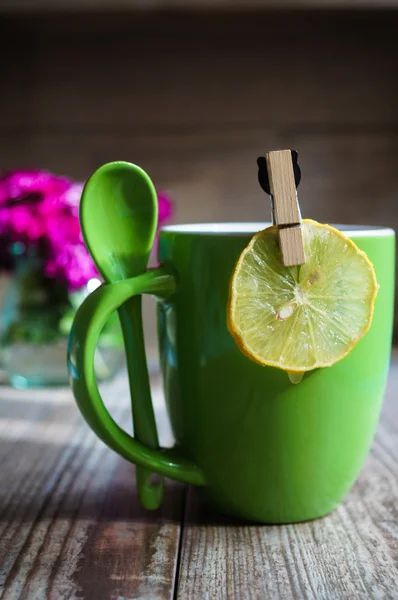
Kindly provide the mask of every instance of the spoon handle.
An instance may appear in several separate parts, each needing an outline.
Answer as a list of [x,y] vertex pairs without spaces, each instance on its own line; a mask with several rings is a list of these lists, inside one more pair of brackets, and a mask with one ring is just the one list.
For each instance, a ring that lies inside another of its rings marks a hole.
[[[118,309],[124,340],[130,389],[135,437],[144,444],[154,449],[158,449],[159,445],[155,418],[151,399],[150,384],[146,360],[142,319],[142,299],[140,295],[130,299]],[[142,505],[149,510],[157,509],[163,500],[164,490],[164,479],[151,482],[150,478],[154,477],[153,473],[145,467],[137,466],[136,473],[138,494]]]

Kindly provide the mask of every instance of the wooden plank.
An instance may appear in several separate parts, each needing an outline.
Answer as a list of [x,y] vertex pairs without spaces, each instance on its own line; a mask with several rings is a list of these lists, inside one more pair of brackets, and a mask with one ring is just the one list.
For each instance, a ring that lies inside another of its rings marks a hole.
[[140,11],[144,10],[152,12],[159,10],[173,10],[177,9],[192,10],[216,10],[231,11],[243,9],[262,9],[267,8],[283,10],[309,8],[320,9],[337,8],[352,9],[375,8],[379,9],[398,6],[396,0],[152,0],[144,2],[143,0],[8,0],[2,0],[0,12],[12,13],[19,12],[30,12],[53,11],[62,12],[73,11],[96,12],[100,10],[107,10],[112,12],[116,10]]
[[[88,20],[77,18],[48,20],[45,28],[38,19],[5,19],[0,40],[1,53],[7,57],[7,68],[2,68],[2,88],[5,92],[0,97],[0,131],[14,133],[19,131],[68,132],[76,136],[83,132],[103,131],[129,135],[193,131],[218,132],[250,128],[284,127],[315,123],[350,127],[360,124],[397,125],[395,76],[397,71],[397,55],[395,42],[398,14],[352,18],[332,14],[322,20],[310,15],[281,17],[266,14],[230,19],[222,15],[216,19],[149,17],[122,17],[117,21],[104,18],[97,28]],[[8,52],[16,38],[20,43]]]
[[248,129],[241,132],[215,133],[192,132],[184,135],[172,134],[145,135],[81,134],[77,137],[66,134],[54,135],[41,133],[30,136],[29,144],[25,144],[20,136],[3,136],[0,148],[0,163],[4,168],[43,167],[83,180],[96,168],[105,162],[118,159],[136,162],[148,171],[158,187],[170,193],[175,202],[174,222],[221,220],[270,221],[271,215],[269,199],[258,186],[256,158],[261,154],[265,136],[273,148],[292,140],[298,150],[302,176],[299,193],[302,216],[330,223],[358,223],[391,226],[398,229],[398,215],[395,201],[398,190],[398,175],[395,158],[398,148],[398,135],[391,133],[376,133],[364,130],[353,133],[316,131],[310,132]]
[[374,445],[360,478],[346,500],[330,515],[320,520],[289,526],[258,526],[232,523],[202,507],[191,490],[187,504],[177,597],[186,600],[200,598],[239,598],[243,600],[266,598],[278,599],[293,598],[303,599],[360,598],[396,598],[398,575],[398,411],[396,401],[396,391],[398,383],[398,354],[396,351],[381,420]]
[[[69,390],[28,391],[24,393],[3,388],[0,403],[0,463],[2,471],[0,494],[0,594],[5,600],[47,598],[55,600],[63,598],[172,598],[180,533],[181,508],[183,489],[179,484],[167,484],[165,504],[152,514],[139,507],[134,487],[134,467],[121,459],[97,440],[80,417]],[[127,378],[124,372],[115,381],[102,387],[111,412],[119,423],[129,426],[130,421],[127,397]],[[158,383],[155,387],[155,407],[159,421],[164,423],[164,406]],[[170,432],[167,426],[160,431],[162,442],[170,442]],[[124,397],[123,407],[119,400]]]

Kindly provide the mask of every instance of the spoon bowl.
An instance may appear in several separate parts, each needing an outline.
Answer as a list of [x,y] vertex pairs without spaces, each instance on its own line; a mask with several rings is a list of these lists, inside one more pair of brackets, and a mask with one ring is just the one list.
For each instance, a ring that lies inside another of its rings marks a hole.
[[98,270],[106,281],[111,282],[135,276],[145,271],[156,233],[158,217],[158,206],[156,190],[148,175],[138,166],[122,161],[116,161],[102,166],[89,178],[84,188],[80,205],[80,219],[83,237]]

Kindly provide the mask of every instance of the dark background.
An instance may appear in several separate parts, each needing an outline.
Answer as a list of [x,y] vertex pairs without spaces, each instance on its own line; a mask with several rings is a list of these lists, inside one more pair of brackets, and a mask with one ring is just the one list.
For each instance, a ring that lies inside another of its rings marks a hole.
[[0,169],[40,167],[83,180],[101,163],[120,159],[138,163],[150,174],[158,188],[168,191],[175,202],[174,222],[226,220],[270,220],[270,203],[258,187],[256,157],[273,148],[297,149],[303,175],[298,194],[303,215],[325,222],[387,225],[398,229],[398,13],[391,1],[388,8],[369,0],[363,8],[356,2],[334,3],[294,1],[293,6],[264,2],[208,2],[189,0],[185,3],[136,1],[93,2],[4,0],[0,4]]

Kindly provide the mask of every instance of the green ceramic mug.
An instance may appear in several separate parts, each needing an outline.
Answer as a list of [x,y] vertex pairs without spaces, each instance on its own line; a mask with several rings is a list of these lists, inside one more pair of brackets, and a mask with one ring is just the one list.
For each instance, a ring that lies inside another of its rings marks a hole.
[[[68,364],[75,398],[88,424],[107,445],[131,462],[144,466],[162,475],[194,485],[204,500],[223,513],[240,518],[269,523],[295,522],[319,517],[334,509],[355,482],[370,447],[377,424],[389,367],[393,318],[395,235],[392,229],[338,226],[366,252],[374,265],[380,287],[370,330],[349,355],[331,368],[318,369],[306,374],[300,384],[294,386],[282,370],[258,365],[242,354],[226,328],[226,311],[230,277],[238,256],[254,233],[267,224],[245,224],[170,225],[160,232],[159,267],[135,278],[99,287],[86,299],[77,312],[70,338]],[[110,314],[129,298],[138,294],[151,294],[157,296],[158,336],[165,395],[176,446],[172,449],[150,449],[131,437],[114,422],[103,404],[95,381],[93,359],[99,333]]]

